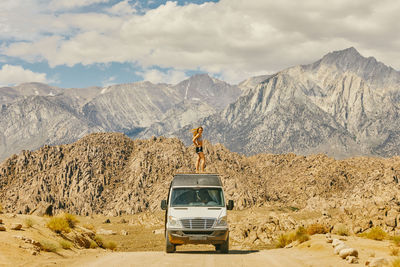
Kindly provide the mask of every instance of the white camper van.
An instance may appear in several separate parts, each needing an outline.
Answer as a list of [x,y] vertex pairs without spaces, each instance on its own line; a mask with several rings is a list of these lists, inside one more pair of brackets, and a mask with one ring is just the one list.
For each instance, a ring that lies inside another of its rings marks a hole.
[[227,221],[227,210],[232,210],[234,205],[232,199],[226,204],[222,184],[218,174],[176,174],[173,179],[169,188],[168,199],[161,201],[161,209],[166,210],[165,217],[166,252],[169,253],[175,252],[177,245],[190,244],[213,244],[218,251],[225,253],[229,253],[229,227]]

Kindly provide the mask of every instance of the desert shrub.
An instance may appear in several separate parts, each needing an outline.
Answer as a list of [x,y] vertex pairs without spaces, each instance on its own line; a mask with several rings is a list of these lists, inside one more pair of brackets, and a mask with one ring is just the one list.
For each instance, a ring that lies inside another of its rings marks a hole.
[[95,241],[91,240],[90,243],[90,247],[91,249],[98,248],[99,247],[97,243]]
[[386,238],[387,236],[387,234],[381,227],[377,226],[372,228],[367,232],[365,232],[360,235],[361,236],[369,239],[378,240],[380,241]]
[[72,249],[70,248],[74,245],[72,243],[66,240],[60,240],[59,242],[60,246],[64,249]]
[[392,237],[392,241],[396,246],[400,246],[400,235],[396,235],[398,236],[394,236]]
[[296,240],[298,240],[300,244],[301,243],[302,243],[309,240],[310,239],[308,234],[307,233],[306,229],[302,226],[301,226],[296,230],[295,239]]
[[279,237],[276,244],[277,247],[282,248],[296,240],[300,243],[302,243],[309,240],[309,237],[307,233],[305,228],[301,226],[296,231],[292,231],[288,233],[282,234]]
[[324,234],[328,232],[330,230],[325,226],[321,224],[315,223],[310,225],[309,225],[306,230],[307,230],[307,234],[311,235],[318,234]]
[[41,250],[49,252],[56,252],[59,248],[55,243],[47,241],[48,240],[44,240],[40,241],[41,246]]
[[66,213],[64,214],[63,215],[64,219],[66,220],[70,228],[74,228],[79,222],[79,220],[75,217],[77,216],[70,214]]
[[62,233],[69,233],[71,230],[68,222],[65,218],[61,217],[54,217],[50,219],[50,220],[46,225],[49,229],[59,234]]
[[345,227],[347,226],[343,224],[339,224],[336,228],[336,234],[340,235],[341,236],[347,236],[349,235],[349,231],[347,227]]
[[104,243],[104,248],[107,249],[112,250],[116,250],[117,246],[117,245],[116,243],[112,241],[109,241]]
[[93,224],[87,223],[83,225],[83,227],[94,232],[96,232],[95,226]]
[[395,259],[391,262],[391,267],[400,267],[400,258],[397,258]]
[[292,242],[289,237],[288,234],[281,234],[278,238],[277,242],[276,247],[280,248],[284,248],[284,247]]
[[28,228],[34,227],[32,226],[36,223],[35,222],[32,218],[26,218],[24,221],[25,226]]
[[400,249],[396,247],[392,247],[391,245],[390,250],[390,255],[393,256],[398,256],[400,251]]
[[94,240],[97,244],[98,246],[104,248],[104,242],[102,238],[100,236],[96,235],[95,234]]

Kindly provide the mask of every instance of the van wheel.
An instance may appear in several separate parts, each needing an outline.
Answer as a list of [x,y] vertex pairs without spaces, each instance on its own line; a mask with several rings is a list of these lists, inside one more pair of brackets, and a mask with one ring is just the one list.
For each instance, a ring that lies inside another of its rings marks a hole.
[[169,240],[168,235],[167,233],[165,237],[166,239],[166,253],[174,253],[176,250],[176,245],[172,244]]
[[220,245],[220,249],[221,253],[226,254],[230,253],[229,252],[229,234],[225,242]]
[[215,246],[215,250],[218,251],[220,251],[221,247],[221,246],[222,245],[218,244],[213,245]]

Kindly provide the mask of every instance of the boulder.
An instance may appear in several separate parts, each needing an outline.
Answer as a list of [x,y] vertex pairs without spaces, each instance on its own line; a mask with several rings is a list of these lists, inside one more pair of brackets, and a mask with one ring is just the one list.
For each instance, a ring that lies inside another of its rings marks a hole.
[[345,259],[349,256],[359,257],[358,256],[358,251],[356,249],[352,248],[346,248],[341,250],[340,249],[339,256],[344,259]]
[[351,264],[357,264],[358,262],[358,258],[354,256],[347,256],[346,259],[347,262]]
[[331,234],[329,233],[327,233],[326,232],[325,237],[329,239],[330,238],[331,240]]
[[79,247],[86,248],[90,248],[90,239],[84,235],[82,234],[80,234],[74,231],[72,231],[66,235],[67,239],[71,241],[76,245]]
[[335,247],[340,244],[344,242],[336,238],[335,237],[332,241],[332,246]]
[[155,234],[163,234],[164,230],[165,229],[156,229],[158,230],[153,230],[152,233]]
[[117,233],[112,230],[106,230],[101,228],[95,233],[102,235],[117,235],[115,234]]
[[387,215],[384,221],[385,221],[386,226],[388,226],[394,228],[397,226],[397,212],[393,210],[390,210],[387,214]]
[[6,228],[4,226],[0,225],[0,231],[6,231]]
[[129,232],[125,230],[121,230],[121,235],[124,235],[125,236],[129,234]]
[[11,229],[12,230],[21,230],[22,228],[22,224],[16,223],[14,224],[12,224]]
[[349,247],[344,243],[337,245],[334,250],[334,254],[336,255],[340,255],[339,254],[342,249],[346,249]]
[[379,258],[376,258],[368,259],[365,264],[366,266],[373,267],[381,267],[385,266],[389,264],[389,262],[386,258],[382,258],[383,257]]

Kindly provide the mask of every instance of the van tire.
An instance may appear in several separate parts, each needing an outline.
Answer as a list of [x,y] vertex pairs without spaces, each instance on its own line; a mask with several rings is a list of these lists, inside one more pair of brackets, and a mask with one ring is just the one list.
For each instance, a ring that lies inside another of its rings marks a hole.
[[215,246],[215,250],[218,251],[220,251],[221,247],[221,246],[222,245],[218,244],[213,245]]
[[229,233],[228,236],[225,242],[220,245],[220,252],[224,254],[228,254],[229,252]]
[[176,245],[172,244],[169,240],[168,235],[167,233],[165,237],[166,239],[166,253],[174,253],[176,250]]

